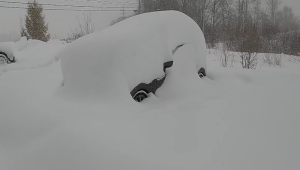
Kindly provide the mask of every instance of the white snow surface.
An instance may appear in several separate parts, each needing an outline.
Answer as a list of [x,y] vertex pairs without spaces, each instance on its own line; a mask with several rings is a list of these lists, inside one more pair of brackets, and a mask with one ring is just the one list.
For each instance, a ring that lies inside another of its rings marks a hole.
[[15,55],[16,61],[17,62],[9,64],[0,66],[0,75],[3,73],[14,70],[19,70],[34,69],[44,67],[51,64],[52,63],[59,60],[58,56],[59,52],[65,48],[66,47],[66,43],[61,41],[55,40],[51,40],[46,43],[38,40],[28,40],[27,42],[27,39],[23,37],[20,41],[14,42],[10,42],[0,43],[5,45],[7,48],[4,49]]
[[[64,50],[60,54],[63,77],[63,86],[60,93],[71,95],[73,99],[76,93],[81,99],[83,95],[92,96],[102,96],[120,95],[124,90],[124,85],[129,92],[140,83],[149,83],[154,79],[164,76],[163,67],[164,62],[172,61],[172,51],[178,46],[182,44],[189,44],[197,55],[193,56],[194,64],[197,69],[196,72],[202,67],[206,69],[206,55],[204,35],[196,23],[190,18],[182,13],[174,11],[165,11],[163,12],[155,12],[138,15],[127,19],[106,29],[83,37],[75,41]],[[129,95],[127,91],[125,95]]]
[[[57,54],[67,46],[62,43],[53,41],[48,43],[39,43],[26,47],[19,51],[17,56],[18,62],[8,67],[0,67],[1,72],[0,79],[0,170],[133,170],[183,170],[214,170],[218,169],[231,170],[291,170],[300,169],[300,137],[299,133],[300,109],[300,63],[289,60],[289,56],[284,56],[281,67],[272,67],[262,64],[259,70],[244,70],[236,67],[230,68],[221,68],[218,56],[213,53],[208,53],[207,57],[208,67],[208,76],[201,80],[197,74],[193,56],[198,54],[189,45],[181,47],[173,57],[174,61],[173,67],[167,70],[168,74],[164,83],[155,96],[153,94],[141,103],[134,102],[130,95],[125,95],[128,90],[127,84],[114,85],[121,94],[114,97],[79,100],[61,95],[60,87],[62,78],[61,67]],[[112,79],[123,78],[116,74],[112,73]],[[120,80],[109,80],[111,81],[120,82]]]

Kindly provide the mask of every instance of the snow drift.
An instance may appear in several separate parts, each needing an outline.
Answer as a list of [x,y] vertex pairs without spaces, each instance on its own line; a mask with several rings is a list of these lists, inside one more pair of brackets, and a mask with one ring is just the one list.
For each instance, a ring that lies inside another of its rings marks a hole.
[[1,43],[0,47],[3,43],[5,46],[5,51],[8,51],[14,55],[16,59],[16,62],[11,64],[5,65],[0,66],[0,74],[6,72],[12,71],[15,70],[19,70],[34,69],[44,67],[51,64],[59,59],[57,55],[60,51],[64,49],[67,45],[65,42],[56,40],[49,40],[48,42],[44,42],[37,40],[28,40],[24,37],[19,40],[20,41],[14,42],[9,42]]

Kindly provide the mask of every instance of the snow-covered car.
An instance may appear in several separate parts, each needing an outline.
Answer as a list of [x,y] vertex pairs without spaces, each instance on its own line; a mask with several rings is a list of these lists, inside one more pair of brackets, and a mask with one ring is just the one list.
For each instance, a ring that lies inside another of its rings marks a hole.
[[139,102],[148,97],[149,92],[155,94],[156,91],[163,83],[167,74],[167,69],[173,65],[173,60],[172,56],[176,53],[177,49],[189,43],[198,55],[193,58],[200,76],[201,77],[206,75],[206,50],[204,37],[202,32],[198,25],[188,16],[178,11],[162,11],[142,14],[129,18],[103,30],[82,37],[69,44],[65,50],[60,53],[62,74],[63,76],[62,90],[74,93],[85,91],[94,92],[106,93],[114,87],[117,88],[114,84],[125,84],[121,82],[112,81],[114,74],[122,75],[126,82],[129,91],[134,100]]
[[203,77],[207,74],[206,50],[206,43],[204,35],[202,31],[196,22],[191,18],[183,13],[176,11],[163,11],[159,12],[147,13],[148,16],[145,15],[141,22],[145,24],[148,22],[154,24],[163,25],[167,31],[167,38],[169,49],[172,53],[172,56],[174,56],[178,49],[184,47],[182,46],[188,45],[191,50],[192,48],[194,54],[198,54],[192,56],[196,66],[197,72],[201,79]]
[[1,43],[0,44],[0,65],[10,64],[15,62],[14,48],[12,47],[12,43],[8,42],[3,42]]
[[[151,93],[155,94],[156,90],[162,85],[166,77],[166,75],[165,73],[162,77],[154,79],[153,81],[147,84],[148,83],[141,83],[138,85],[133,89],[132,89],[130,93],[134,100],[138,102],[140,102],[146,98],[147,98],[149,93],[151,92]],[[173,65],[173,61],[168,61],[163,64],[163,69],[166,74],[166,69],[171,67]]]

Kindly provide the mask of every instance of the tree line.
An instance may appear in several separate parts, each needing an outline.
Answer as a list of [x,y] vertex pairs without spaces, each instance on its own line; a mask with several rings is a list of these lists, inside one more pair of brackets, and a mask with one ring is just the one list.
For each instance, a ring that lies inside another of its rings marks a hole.
[[[249,53],[255,53],[259,52],[266,53],[282,53],[292,55],[300,55],[300,19],[293,13],[292,8],[287,6],[281,7],[281,0],[140,0],[139,9],[135,11],[135,15],[148,12],[168,10],[175,10],[183,12],[192,18],[199,26],[203,32],[207,43],[208,48],[213,48],[222,43],[228,50]],[[25,20],[25,26],[21,22],[21,35],[31,39],[38,39],[44,41],[48,41],[50,36],[43,12],[43,8],[35,0],[28,4],[27,14]],[[79,24],[81,29],[75,33],[81,36],[85,34],[84,30],[92,25],[91,16],[87,16],[87,21]],[[124,19],[124,17],[112,22],[111,25]],[[265,2],[266,6],[262,7]]]
[[[227,48],[233,51],[246,52],[282,53],[294,55],[299,55],[300,49],[300,20],[293,12],[291,7],[285,6],[282,9],[280,0],[197,0],[141,0],[140,8],[137,13],[142,13],[166,10],[175,10],[183,12],[192,18],[199,26],[203,32],[208,46],[210,48],[214,48],[219,43],[225,44]],[[263,5],[264,1],[266,4],[265,8]]]

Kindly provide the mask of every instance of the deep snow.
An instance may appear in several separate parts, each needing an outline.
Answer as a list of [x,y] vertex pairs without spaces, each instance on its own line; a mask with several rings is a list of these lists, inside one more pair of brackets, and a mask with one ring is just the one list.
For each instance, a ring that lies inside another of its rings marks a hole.
[[285,55],[282,67],[271,67],[261,64],[261,68],[257,70],[243,70],[239,68],[221,68],[219,57],[212,53],[208,53],[208,76],[201,80],[196,74],[192,57],[179,57],[186,54],[186,50],[190,52],[189,56],[193,55],[188,46],[177,51],[172,68],[168,70],[168,75],[163,85],[157,92],[157,96],[152,95],[141,103],[134,102],[130,96],[118,98],[91,100],[73,100],[63,97],[58,90],[62,80],[61,67],[57,54],[68,45],[58,42],[44,43],[40,42],[26,47],[19,51],[16,56],[19,62],[14,64],[1,67],[0,88],[0,170],[97,170],[101,169],[112,170],[152,169],[171,170],[181,169],[230,170],[267,170],[300,169],[300,137],[299,133],[300,109],[299,103],[300,99],[300,63],[292,62]]

